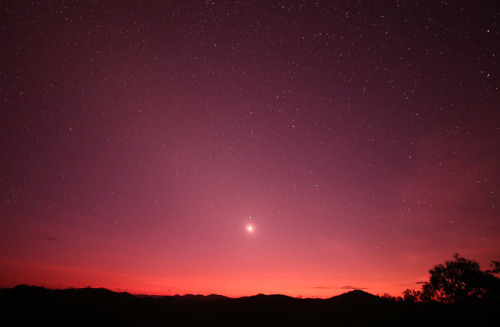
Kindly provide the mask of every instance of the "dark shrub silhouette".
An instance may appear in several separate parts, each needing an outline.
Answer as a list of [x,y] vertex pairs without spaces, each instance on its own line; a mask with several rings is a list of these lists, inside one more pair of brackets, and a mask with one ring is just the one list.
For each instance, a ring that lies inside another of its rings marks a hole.
[[492,263],[490,265],[491,269],[486,272],[488,272],[494,274],[500,274],[500,261],[492,261]]
[[416,302],[417,302],[421,296],[421,292],[419,291],[417,291],[408,289],[403,292],[403,300],[406,302],[411,302],[409,303]]
[[[438,264],[428,272],[431,274],[429,282],[424,284],[420,296],[420,300],[425,301],[436,301],[446,303],[469,303],[481,301],[482,302],[499,302],[500,298],[500,279],[494,276],[491,271],[481,271],[479,264],[475,261],[460,257],[458,253],[454,256],[454,261],[446,261],[445,264]],[[413,293],[403,294],[410,299]],[[499,266],[492,264],[493,270]]]

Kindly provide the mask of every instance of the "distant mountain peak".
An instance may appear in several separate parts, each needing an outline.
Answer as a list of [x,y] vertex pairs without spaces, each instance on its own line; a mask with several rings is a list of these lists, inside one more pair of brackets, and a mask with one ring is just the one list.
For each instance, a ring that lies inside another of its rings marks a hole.
[[330,300],[340,301],[357,302],[376,301],[380,300],[380,298],[370,293],[366,292],[362,290],[352,290],[350,291],[331,298]]

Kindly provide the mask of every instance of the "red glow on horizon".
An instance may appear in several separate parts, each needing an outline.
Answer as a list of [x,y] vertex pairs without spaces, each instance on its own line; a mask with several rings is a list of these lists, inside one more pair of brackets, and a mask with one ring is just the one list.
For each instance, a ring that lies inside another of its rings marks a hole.
[[[123,291],[135,294],[162,295],[172,295],[199,294],[204,295],[217,294],[235,298],[245,296],[250,296],[258,294],[281,294],[294,297],[304,297],[327,298],[344,293],[357,288],[353,286],[345,287],[334,286],[328,287],[323,286],[309,287],[301,280],[300,276],[292,274],[289,279],[264,276],[256,276],[251,272],[241,272],[233,278],[226,276],[204,278],[189,276],[173,278],[163,278],[159,276],[151,276],[127,274],[60,266],[15,263],[10,262],[1,281],[1,287],[11,287],[22,284],[36,285],[54,289],[94,287],[98,288],[102,287],[119,292]],[[380,294],[388,293],[397,296],[401,293],[399,288],[395,288],[389,283],[385,282],[376,287],[364,290],[373,294]],[[11,283],[5,283],[4,279],[9,279]],[[5,268],[4,263],[0,263],[0,267]],[[348,278],[343,283],[348,283]]]

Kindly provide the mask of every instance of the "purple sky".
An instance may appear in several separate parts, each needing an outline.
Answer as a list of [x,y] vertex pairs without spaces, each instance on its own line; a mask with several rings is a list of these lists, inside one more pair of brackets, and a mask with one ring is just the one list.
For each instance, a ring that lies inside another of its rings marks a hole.
[[458,253],[487,267],[490,261],[500,259],[500,131],[499,62],[500,54],[499,3],[490,1],[54,1],[4,1],[0,6],[1,77],[0,162],[0,288],[25,283],[58,287],[94,286],[156,294],[213,293],[236,296],[264,293],[327,297],[355,288],[395,295],[428,279],[428,269]]

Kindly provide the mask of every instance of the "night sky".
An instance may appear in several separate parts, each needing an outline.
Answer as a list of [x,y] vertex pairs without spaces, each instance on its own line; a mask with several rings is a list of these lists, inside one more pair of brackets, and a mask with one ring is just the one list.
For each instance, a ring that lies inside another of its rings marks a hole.
[[0,186],[0,288],[25,283],[55,288],[92,286],[148,294],[220,294],[235,297],[260,293],[310,297],[329,297],[357,288],[376,294],[399,294],[406,288],[418,289],[433,265],[452,259],[454,252],[479,262],[483,269],[500,257],[500,4],[496,1],[219,1],[4,1],[0,4]]

